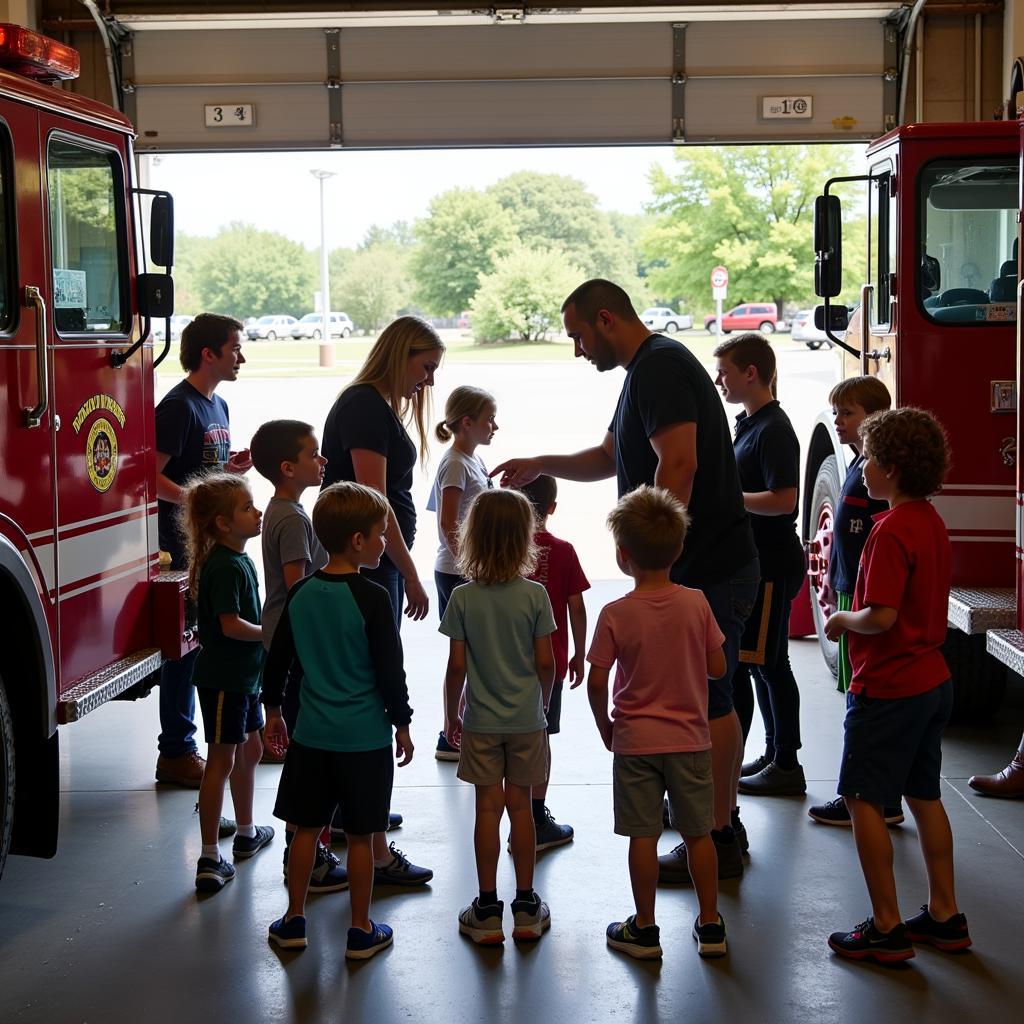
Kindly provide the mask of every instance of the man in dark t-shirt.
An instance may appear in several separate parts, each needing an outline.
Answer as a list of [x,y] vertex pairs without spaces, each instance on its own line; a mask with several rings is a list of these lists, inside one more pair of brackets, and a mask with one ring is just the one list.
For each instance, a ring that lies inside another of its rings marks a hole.
[[[197,474],[210,471],[246,472],[252,463],[248,450],[231,453],[228,407],[225,401],[214,393],[219,383],[235,380],[245,360],[241,353],[241,324],[233,318],[206,313],[195,318],[182,332],[179,361],[188,375],[161,400],[156,409],[155,426],[159,542],[161,550],[170,553],[172,568],[186,568],[186,552],[177,521],[183,485]],[[158,741],[157,781],[199,788],[205,762],[198,752],[194,737],[195,692],[192,677],[197,650],[176,661],[166,661],[161,668],[160,693],[161,732]]]
[[[578,287],[562,304],[563,322],[578,357],[583,357],[601,372],[623,366],[626,376],[610,428],[599,445],[570,455],[548,455],[507,461],[495,469],[503,486],[521,486],[541,474],[588,482],[616,476],[620,496],[645,483],[666,488],[688,507],[692,521],[684,551],[670,574],[676,583],[702,590],[726,639],[727,672],[721,680],[709,680],[709,718],[715,786],[715,838],[721,878],[743,874],[740,843],[746,839],[735,808],[742,735],[732,701],[731,678],[738,659],[740,636],[757,592],[759,568],[748,516],[745,512],[727,420],[708,372],[682,344],[651,332],[642,324],[627,294],[612,282],[594,278]],[[662,881],[689,881],[684,845],[660,859]]]

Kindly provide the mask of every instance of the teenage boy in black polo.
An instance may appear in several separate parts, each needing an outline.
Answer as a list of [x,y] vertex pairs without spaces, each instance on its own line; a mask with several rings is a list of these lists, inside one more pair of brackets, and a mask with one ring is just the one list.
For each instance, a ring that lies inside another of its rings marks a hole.
[[791,604],[802,586],[805,568],[802,546],[796,532],[799,474],[799,443],[791,422],[775,397],[776,356],[767,340],[758,333],[745,333],[720,344],[713,352],[716,359],[716,382],[727,402],[742,404],[744,409],[736,418],[734,449],[746,508],[750,516],[762,574],[756,605],[747,622],[738,666],[733,679],[734,699],[746,739],[754,712],[750,677],[752,673],[765,729],[765,754],[741,766],[740,793],[770,795],[802,795],[807,786],[796,754],[800,746],[799,691],[788,659],[788,633]]

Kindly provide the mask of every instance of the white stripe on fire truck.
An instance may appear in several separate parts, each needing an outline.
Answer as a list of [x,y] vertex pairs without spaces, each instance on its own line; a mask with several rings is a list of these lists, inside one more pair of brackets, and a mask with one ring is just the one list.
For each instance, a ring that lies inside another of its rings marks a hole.
[[[65,584],[61,588],[60,596],[62,600],[71,594],[71,588],[78,588],[83,585],[98,583],[113,579],[121,578],[127,572],[148,568],[149,562],[145,556],[104,571],[91,579],[85,579]],[[76,594],[81,590],[75,589]]]
[[1003,496],[984,497],[949,494],[944,490],[932,499],[933,504],[942,517],[948,529],[975,532],[979,530],[1000,530],[1010,535],[1014,535],[1014,503],[1009,498],[1012,491]]
[[[69,537],[62,537],[59,542],[60,572],[62,586],[71,585],[86,579],[94,578],[106,571],[117,568],[142,557],[148,558],[150,554],[148,518],[136,518]],[[55,585],[52,573],[53,544],[49,543],[33,548],[45,568],[49,562],[46,584],[49,589]]]
[[92,527],[102,522],[106,522],[112,525],[115,523],[128,522],[146,517],[147,513],[144,508],[140,507],[134,509],[126,510],[118,515],[111,515],[94,520],[91,524],[72,524],[59,526],[58,535],[61,540],[69,539],[92,531]]
[[93,582],[63,593],[59,596],[61,601],[65,601],[81,594],[109,584],[120,579],[138,574],[138,567],[113,575],[104,577]]
[[[58,528],[58,532],[62,534],[79,529],[78,528],[129,516],[134,513],[155,511],[157,507],[157,502],[152,502],[146,505],[140,505],[95,517],[61,525]],[[27,535],[30,541],[46,539],[52,535],[52,530],[46,530]]]

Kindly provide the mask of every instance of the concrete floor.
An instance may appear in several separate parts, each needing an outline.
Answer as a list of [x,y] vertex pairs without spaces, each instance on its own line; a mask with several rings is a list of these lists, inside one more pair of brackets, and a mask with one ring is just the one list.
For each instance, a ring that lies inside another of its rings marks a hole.
[[[762,1022],[1009,1019],[1024,1005],[1020,922],[1024,916],[1024,803],[978,799],[965,785],[970,773],[1000,769],[1011,756],[1024,725],[1019,696],[993,726],[950,729],[945,750],[945,799],[956,837],[959,897],[976,943],[973,952],[953,958],[923,948],[908,967],[888,970],[836,961],[824,944],[828,931],[856,924],[869,910],[849,831],[813,825],[805,807],[834,795],[843,705],[811,640],[793,643],[793,662],[802,690],[808,799],[746,798],[741,809],[751,837],[751,856],[743,879],[722,884],[721,907],[729,929],[730,955],[722,961],[700,962],[689,933],[696,905],[689,889],[662,890],[657,904],[665,955],[663,964],[641,964],[605,948],[604,926],[631,912],[625,841],[611,833],[610,756],[601,748],[582,689],[566,695],[562,734],[555,742],[550,807],[578,830],[575,844],[540,855],[536,886],[552,907],[553,929],[536,947],[481,950],[457,934],[455,914],[476,892],[471,842],[472,792],[430,754],[438,722],[445,647],[433,621],[404,628],[419,753],[398,775],[393,807],[405,814],[406,826],[392,836],[414,861],[434,867],[436,878],[425,892],[377,891],[374,914],[395,927],[395,948],[357,967],[342,959],[349,900],[344,893],[313,898],[308,909],[310,948],[302,954],[280,955],[266,942],[266,926],[286,906],[280,866],[281,840],[240,867],[235,881],[216,897],[197,900],[192,879],[200,842],[192,792],[153,785],[158,702],[108,705],[62,733],[63,801],[60,850],[54,861],[10,858],[0,889],[0,1022],[87,1022],[276,1021],[373,1021],[678,1020]],[[914,826],[910,823],[892,832],[902,907],[910,915],[926,897]],[[257,821],[270,822],[279,768],[260,766],[257,784]],[[591,623],[600,605],[623,591],[622,582],[598,584],[590,594]],[[502,861],[499,890],[507,898],[513,886],[510,858]]]

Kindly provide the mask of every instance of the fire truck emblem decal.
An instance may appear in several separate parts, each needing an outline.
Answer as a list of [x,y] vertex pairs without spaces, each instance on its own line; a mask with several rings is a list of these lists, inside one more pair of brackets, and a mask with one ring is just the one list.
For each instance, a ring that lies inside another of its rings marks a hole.
[[117,435],[110,419],[115,420],[120,427],[124,428],[125,416],[123,409],[115,399],[105,394],[97,394],[86,400],[75,415],[72,426],[76,434],[80,433],[86,421],[93,412],[102,411],[111,417],[101,416],[92,423],[86,436],[85,451],[86,466],[89,479],[95,489],[100,492],[106,492],[113,484],[118,469],[118,448]]

